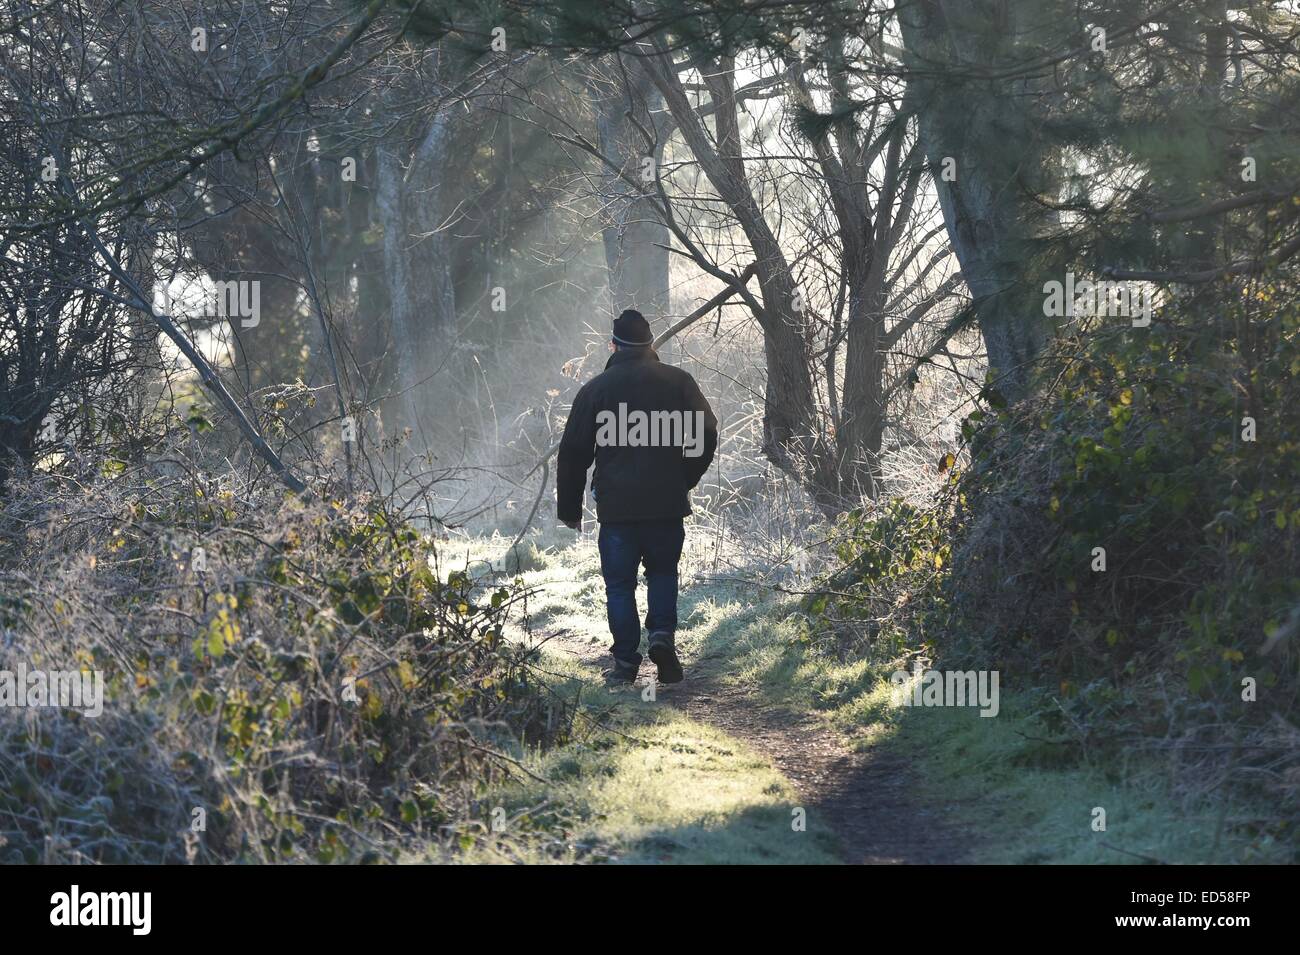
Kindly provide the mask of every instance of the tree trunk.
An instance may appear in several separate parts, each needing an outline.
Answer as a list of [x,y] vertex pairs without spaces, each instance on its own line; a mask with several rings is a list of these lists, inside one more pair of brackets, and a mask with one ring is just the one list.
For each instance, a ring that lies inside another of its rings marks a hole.
[[[658,215],[652,202],[612,169],[607,167],[602,173],[602,231],[613,314],[635,307],[653,321],[669,313],[669,231]],[[642,182],[643,160],[649,155],[656,167],[662,158],[662,143],[648,144],[643,132],[655,133],[654,113],[662,108],[663,98],[643,70],[629,68],[625,73],[615,63],[608,82],[595,83],[599,146],[607,161],[635,182]]]
[[443,192],[453,122],[446,110],[435,112],[405,167],[393,145],[386,142],[377,147],[376,211],[383,227],[383,264],[390,305],[391,342],[395,353],[396,389],[401,393],[396,405],[402,425],[416,430],[432,409],[431,382],[455,323],[455,292],[450,268],[451,256],[443,221],[445,205]]
[[848,315],[841,424],[837,432],[840,490],[844,496],[865,496],[874,499],[880,492],[881,460],[885,418],[883,329],[885,304],[880,283],[870,275],[851,274],[849,278]]
[[838,509],[839,501],[834,453],[818,425],[809,352],[804,318],[795,308],[795,283],[791,269],[746,180],[729,62],[702,68],[713,101],[716,132],[712,140],[689,102],[677,74],[671,54],[662,50],[658,56],[646,58],[646,66],[696,161],[739,224],[753,252],[763,305],[756,316],[763,331],[767,378],[765,394],[762,453],[777,466],[800,479],[823,509],[832,514]]
[[411,226],[412,278],[416,284],[417,301],[423,303],[424,314],[417,325],[417,341],[421,366],[425,375],[434,371],[436,360],[455,330],[455,295],[451,272],[451,251],[443,220],[447,207],[444,185],[453,130],[450,112],[442,108],[432,117],[427,131],[414,156],[405,186],[405,207],[410,213]]
[[389,294],[391,340],[396,359],[395,388],[399,393],[396,403],[402,425],[414,428],[417,420],[417,408],[414,390],[416,379],[416,304],[412,294],[414,288],[411,278],[407,244],[409,240],[403,212],[403,176],[398,156],[390,144],[384,143],[378,147],[376,209],[383,226],[383,256],[385,280]]
[[1029,201],[1023,178],[1038,174],[1037,144],[1023,104],[1030,81],[978,80],[969,76],[936,74],[935,64],[952,64],[955,73],[974,68],[996,69],[1016,40],[1016,18],[1024,5],[1020,0],[989,0],[964,6],[944,0],[921,0],[899,12],[904,41],[919,75],[908,77],[909,93],[917,104],[920,136],[932,173],[949,237],[975,305],[992,375],[999,391],[1013,401],[1028,391],[1032,366],[1048,340],[1050,326],[1042,312],[1041,283],[1031,274],[1036,221],[1043,210]]

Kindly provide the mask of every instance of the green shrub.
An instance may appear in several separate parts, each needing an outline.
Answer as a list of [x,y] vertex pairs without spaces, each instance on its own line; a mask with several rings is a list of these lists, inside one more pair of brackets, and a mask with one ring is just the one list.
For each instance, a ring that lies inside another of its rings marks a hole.
[[[975,463],[963,488],[967,505],[953,588],[983,598],[998,593],[964,628],[1002,654],[1014,652],[1038,661],[1071,690],[1100,675],[1114,681],[1158,671],[1176,676],[1192,697],[1228,704],[1241,702],[1242,679],[1253,678],[1273,702],[1256,713],[1289,712],[1295,700],[1297,654],[1288,634],[1300,609],[1300,564],[1296,554],[1300,521],[1300,384],[1300,310],[1283,289],[1269,288],[1221,302],[1194,300],[1172,304],[1152,327],[1105,333],[1084,327],[1062,340],[1044,379],[1051,383],[1040,399],[997,414],[974,438]],[[1257,439],[1242,440],[1251,418]],[[1033,611],[1015,613],[1012,602]]]
[[844,568],[803,605],[811,633],[836,632],[841,654],[867,658],[882,674],[910,653],[956,668],[1000,670],[1003,687],[1034,710],[1043,748],[1059,761],[1121,766],[1137,750],[1166,754],[1165,768],[1192,802],[1210,793],[1244,807],[1252,837],[1294,841],[1300,784],[1294,729],[1300,620],[1300,413],[1300,307],[1292,287],[1260,283],[1243,290],[1172,301],[1148,329],[1082,322],[1061,337],[1040,374],[1037,395],[1009,408],[991,386],[962,429],[971,460],[929,509],[889,501],[846,515],[838,527],[835,550]]

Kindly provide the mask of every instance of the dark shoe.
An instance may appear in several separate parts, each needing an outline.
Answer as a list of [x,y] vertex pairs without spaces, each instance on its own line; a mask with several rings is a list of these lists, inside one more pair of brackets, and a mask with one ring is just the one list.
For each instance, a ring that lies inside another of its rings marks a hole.
[[668,684],[681,682],[684,678],[684,673],[675,651],[672,634],[662,631],[650,634],[648,655],[657,667],[659,682]]
[[604,672],[605,685],[612,687],[622,686],[635,683],[639,669],[639,663],[635,665],[630,663],[616,660],[614,666]]

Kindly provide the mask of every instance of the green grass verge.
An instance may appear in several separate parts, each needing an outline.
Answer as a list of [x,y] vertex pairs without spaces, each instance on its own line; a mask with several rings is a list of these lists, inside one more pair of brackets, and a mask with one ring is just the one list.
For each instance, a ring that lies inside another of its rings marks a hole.
[[[975,849],[972,861],[988,863],[1126,864],[1154,860],[1175,864],[1286,862],[1291,848],[1266,836],[1254,836],[1245,822],[1259,815],[1252,806],[1204,796],[1180,796],[1175,789],[1178,776],[1169,760],[1151,752],[1088,755],[1047,739],[1027,694],[1001,693],[1001,710],[995,718],[980,717],[974,708],[901,706],[884,674],[859,661],[839,662],[800,642],[793,622],[770,613],[757,621],[738,637],[734,667],[739,677],[757,684],[769,699],[822,715],[861,747],[904,754],[918,770],[921,797],[948,817],[953,827],[968,832]],[[1105,809],[1105,831],[1093,830],[1094,809]]]
[[[532,815],[561,823],[586,861],[693,864],[823,864],[837,862],[830,833],[795,830],[791,823],[798,800],[792,787],[767,759],[724,732],[690,718],[666,701],[644,701],[640,687],[611,691],[599,686],[596,671],[563,654],[545,653],[542,665],[552,673],[553,689],[565,696],[583,690],[574,742],[552,751],[528,755],[525,766],[539,778],[502,787],[488,798],[498,800],[508,818],[541,805]],[[554,851],[539,845],[524,861],[549,861]]]
[[[1045,741],[1027,695],[1004,692],[997,718],[982,718],[972,709],[903,707],[896,702],[884,675],[864,661],[837,661],[801,640],[784,602],[755,602],[735,587],[696,583],[684,589],[679,644],[688,667],[706,665],[718,678],[753,685],[768,701],[825,718],[857,747],[903,754],[917,770],[920,797],[973,845],[972,861],[987,863],[1137,863],[1149,858],[1178,863],[1286,861],[1288,847],[1253,836],[1233,822],[1250,816],[1252,807],[1178,796],[1170,764],[1153,753],[1130,753],[1118,762]],[[829,834],[791,832],[792,787],[771,764],[725,733],[691,719],[665,702],[644,703],[636,692],[612,694],[593,688],[600,676],[566,654],[545,654],[560,693],[583,688],[584,720],[598,719],[607,728],[579,734],[579,741],[546,754],[529,757],[528,766],[550,782],[515,786],[498,795],[513,813],[546,800],[579,844],[591,847],[591,858],[628,862],[830,862],[836,860]],[[605,642],[603,596],[592,544],[564,540],[533,553],[523,581],[540,592],[532,610],[534,628],[566,628],[582,639]],[[1106,810],[1106,832],[1092,830],[1094,807]]]

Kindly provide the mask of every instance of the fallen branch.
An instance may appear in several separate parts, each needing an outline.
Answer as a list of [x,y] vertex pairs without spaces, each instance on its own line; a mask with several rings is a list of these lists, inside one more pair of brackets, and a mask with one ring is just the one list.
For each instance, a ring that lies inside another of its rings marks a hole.
[[657,349],[670,339],[696,322],[737,293],[757,271],[757,263],[750,263],[733,282],[687,316],[673,325],[654,340],[651,347]]
[[146,313],[177,346],[198,372],[203,383],[219,402],[234,418],[239,428],[259,456],[263,458],[284,484],[298,494],[308,495],[307,485],[289,470],[277,453],[269,445],[221,381],[213,368],[170,317],[156,311],[139,286],[123,268],[96,232],[83,223],[79,223],[93,243],[111,274],[129,290],[135,298],[135,307]]

